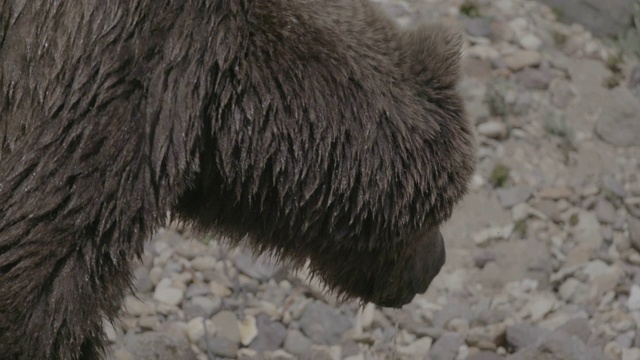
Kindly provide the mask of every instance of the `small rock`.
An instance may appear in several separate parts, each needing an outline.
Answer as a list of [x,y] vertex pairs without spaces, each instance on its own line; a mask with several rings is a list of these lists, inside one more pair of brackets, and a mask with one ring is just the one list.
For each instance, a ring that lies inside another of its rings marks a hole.
[[482,252],[478,255],[474,256],[473,261],[474,259],[474,265],[479,268],[482,269],[487,263],[491,262],[496,261],[497,257],[495,253],[487,251],[483,251],[485,252]]
[[220,330],[220,335],[236,345],[240,342],[241,336],[240,334],[238,321],[235,314],[230,311],[220,311],[211,319],[216,328]]
[[622,360],[635,360],[640,359],[640,348],[626,348],[622,349]]
[[512,217],[515,222],[526,220],[530,214],[529,207],[526,203],[521,203],[513,206],[512,211]]
[[284,349],[288,352],[294,355],[301,357],[309,352],[310,347],[311,349],[312,342],[299,331],[297,330],[290,330],[288,333],[284,343]]
[[574,237],[577,242],[585,245],[594,250],[599,249],[603,241],[600,231],[600,227],[598,219],[594,213],[586,211],[581,211],[578,216],[578,223],[574,230]]
[[150,271],[147,267],[143,266],[139,266],[134,270],[133,277],[133,284],[136,290],[141,293],[146,293],[151,291],[153,287],[153,284],[150,278]]
[[532,194],[530,187],[516,186],[517,187],[504,188],[500,188],[496,190],[497,195],[500,203],[503,207],[507,209],[512,207],[518,204],[526,202],[530,198]]
[[399,346],[397,349],[398,354],[415,359],[421,359],[425,358],[431,347],[433,340],[429,337],[424,337],[417,340],[409,345],[403,346]]
[[525,68],[517,74],[517,79],[518,83],[524,86],[525,88],[535,90],[544,90],[548,89],[553,78],[551,73],[547,70],[538,69],[534,68]]
[[256,338],[251,343],[250,348],[257,350],[258,352],[267,351],[274,351],[280,348],[283,344],[287,336],[287,330],[285,326],[278,321],[272,321],[267,315],[259,314],[256,321],[257,334]]
[[622,147],[636,146],[640,145],[640,112],[640,103],[634,96],[627,87],[620,86],[611,90],[609,98],[602,101],[604,105],[603,114],[596,123],[595,130],[596,134],[604,141],[612,145]]
[[577,95],[577,91],[572,83],[566,80],[562,79],[556,79],[551,82],[549,89],[551,93],[551,101],[556,107],[560,109],[564,109],[575,99]]
[[629,233],[629,239],[633,248],[640,253],[640,220],[630,216],[628,216],[627,221]]
[[469,360],[503,360],[503,357],[499,355],[492,351],[480,351],[470,356],[466,359]]
[[616,211],[614,207],[610,202],[603,198],[600,198],[596,204],[595,210],[596,216],[600,222],[607,224],[614,223],[616,216]]
[[158,317],[156,316],[143,316],[138,319],[138,327],[139,325],[142,329],[151,330],[156,329],[159,323]]
[[571,336],[576,336],[580,339],[586,344],[589,339],[592,332],[588,320],[584,318],[576,318],[568,321],[557,329],[566,333]]
[[541,294],[536,296],[528,303],[527,307],[531,316],[531,321],[537,322],[543,319],[553,308],[556,302],[554,297],[547,295]]
[[465,343],[464,338],[460,334],[454,333],[445,333],[435,342],[428,352],[424,360],[455,360],[458,353],[459,347]]
[[538,50],[542,45],[542,40],[536,36],[532,34],[527,34],[518,39],[521,47],[527,50]]
[[187,318],[191,318],[199,316],[206,318],[208,318],[219,311],[222,304],[221,298],[214,298],[199,296],[193,298],[189,301],[183,304],[183,310]]
[[223,357],[228,358],[235,358],[237,354],[239,348],[238,343],[231,341],[226,337],[220,336],[214,336],[202,339],[201,342],[200,348],[206,351],[211,351],[212,354]]
[[317,301],[307,305],[302,314],[299,321],[302,332],[312,340],[316,344],[330,345],[337,344],[341,339],[343,334],[352,327],[351,320],[343,315],[337,310],[330,306]]
[[487,137],[497,139],[502,139],[507,137],[508,131],[506,126],[503,122],[499,121],[488,121],[478,125],[477,130],[479,134]]
[[256,318],[250,315],[248,315],[239,323],[240,341],[244,346],[248,346],[258,335],[258,329],[256,325]]
[[537,196],[543,199],[556,200],[565,199],[569,198],[573,195],[573,191],[569,188],[565,187],[548,187],[550,188],[545,188],[538,192]]
[[163,288],[165,287],[157,287],[154,293],[154,299],[162,303],[167,305],[176,306],[180,304],[183,298],[184,294],[182,290],[175,288],[169,287]]
[[472,36],[479,37],[489,37],[492,33],[492,29],[491,22],[488,18],[477,17],[471,18],[466,16],[461,18],[463,26],[468,34]]
[[293,360],[297,359],[294,355],[290,354],[284,350],[280,349],[275,351],[266,353],[265,358],[267,360]]
[[124,307],[128,314],[135,317],[138,317],[151,314],[155,312],[153,306],[149,304],[142,301],[134,296],[128,296],[125,301]]
[[507,67],[513,71],[518,71],[528,67],[536,66],[540,64],[542,58],[540,52],[533,50],[519,50],[512,54],[505,57],[504,60]]
[[127,350],[123,349],[119,349],[115,350],[112,355],[114,360],[136,360]]
[[238,270],[248,276],[261,281],[265,281],[273,277],[274,275],[279,269],[274,259],[267,254],[262,254],[256,258],[255,258],[250,254],[243,252],[234,259],[234,264]]
[[550,331],[536,326],[529,323],[519,323],[506,328],[506,340],[510,347],[517,351],[521,349],[534,344],[543,336]]
[[633,69],[630,76],[628,86],[632,89],[637,88],[640,84],[640,64],[636,64],[633,68]]
[[201,256],[195,258],[190,262],[192,267],[196,270],[203,272],[208,270],[212,270],[216,269],[217,259],[211,256]]
[[627,301],[627,306],[630,310],[635,311],[636,311],[640,310],[640,286],[633,284],[631,287],[629,297]]
[[526,347],[522,348],[511,356],[507,357],[508,360],[522,360],[545,359],[582,360],[590,358],[591,349],[588,349],[586,345],[576,337],[571,337],[561,331],[553,331],[541,337],[532,344]]
[[114,343],[116,342],[117,338],[117,332],[114,326],[111,322],[105,321],[103,325],[104,332],[106,337],[109,342]]
[[154,360],[173,360],[178,359],[191,360],[195,360],[196,356],[193,352],[185,335],[175,331],[170,333],[160,332],[146,332],[141,334],[129,335],[125,336],[125,347],[134,359],[141,360],[153,359]]

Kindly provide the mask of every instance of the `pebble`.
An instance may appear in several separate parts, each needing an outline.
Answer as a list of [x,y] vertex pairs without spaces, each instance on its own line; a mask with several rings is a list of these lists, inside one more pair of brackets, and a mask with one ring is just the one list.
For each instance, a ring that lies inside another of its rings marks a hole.
[[533,50],[520,50],[512,54],[504,57],[505,64],[510,70],[514,71],[518,71],[528,67],[536,66],[540,64],[542,58],[540,52]]
[[417,340],[411,344],[404,346],[397,346],[397,353],[403,356],[409,356],[417,359],[421,359],[426,357],[433,343],[433,339],[429,337],[424,337]]
[[162,303],[167,305],[176,306],[181,303],[184,295],[183,291],[179,289],[170,287],[163,288],[161,287],[157,287],[154,293],[154,299]]
[[216,328],[220,330],[219,334],[228,340],[232,343],[236,344],[240,343],[241,337],[238,321],[236,316],[233,312],[227,311],[221,311],[212,317],[212,321]]
[[526,202],[530,198],[532,194],[530,187],[515,186],[517,187],[504,188],[496,189],[496,193],[499,201],[503,208],[507,209],[512,207],[518,204]]
[[244,346],[248,346],[258,335],[258,329],[256,325],[256,318],[248,314],[239,324],[240,341]]
[[477,130],[480,135],[486,136],[490,138],[501,139],[506,138],[508,131],[506,126],[503,122],[499,121],[489,121],[478,125]]
[[640,310],[640,286],[634,284],[634,285],[631,286],[630,293],[629,297],[626,304],[629,309],[633,311],[637,311]]
[[299,320],[300,327],[303,333],[316,344],[327,345],[337,344],[341,339],[343,334],[353,326],[352,321],[339,313],[335,308],[320,302],[312,302],[306,306]]
[[313,342],[305,336],[298,330],[290,330],[287,334],[284,344],[284,349],[290,353],[301,357],[309,352],[309,348],[310,349]]

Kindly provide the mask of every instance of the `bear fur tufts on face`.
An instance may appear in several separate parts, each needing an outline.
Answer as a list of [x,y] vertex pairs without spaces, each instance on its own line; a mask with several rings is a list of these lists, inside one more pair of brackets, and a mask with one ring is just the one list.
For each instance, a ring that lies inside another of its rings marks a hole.
[[439,225],[450,217],[453,208],[465,193],[475,165],[474,141],[456,85],[459,73],[462,36],[443,24],[401,29],[368,0],[324,1],[296,0],[130,0],[100,1],[1,0],[0,7],[0,353],[4,360],[99,360],[104,350],[103,319],[114,319],[130,286],[131,265],[154,230],[167,222],[167,213],[199,230],[226,236],[234,246],[247,234],[255,251],[271,252],[299,267],[308,260],[311,272],[341,296],[398,308],[426,289],[445,261],[445,249]]

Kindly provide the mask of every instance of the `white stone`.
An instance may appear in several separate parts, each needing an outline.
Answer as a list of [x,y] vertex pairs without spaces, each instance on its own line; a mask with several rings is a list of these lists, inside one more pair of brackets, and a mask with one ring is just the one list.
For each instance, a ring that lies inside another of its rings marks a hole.
[[184,293],[182,290],[170,287],[165,288],[156,288],[153,298],[160,302],[167,305],[176,306],[181,303],[182,299],[183,299]]
[[479,134],[490,138],[494,138],[501,139],[507,137],[507,127],[503,122],[499,121],[489,121],[478,125],[477,129]]
[[258,335],[258,329],[256,325],[256,318],[248,314],[239,324],[238,326],[240,334],[240,341],[244,346],[248,346]]
[[629,297],[627,301],[627,306],[630,310],[635,311],[640,310],[640,286],[639,286],[635,284],[631,286],[630,293]]
[[217,261],[217,259],[211,256],[200,256],[202,257],[197,257],[190,261],[191,266],[196,270],[200,271],[213,270],[215,269]]
[[519,39],[520,46],[525,49],[528,50],[537,50],[542,46],[542,42],[541,39],[536,36],[532,34],[527,34],[525,35]]
[[136,317],[144,316],[151,314],[155,312],[153,306],[142,301],[134,296],[128,296],[125,301],[124,306],[129,315]]
[[430,337],[424,337],[420,339],[409,345],[403,346],[399,346],[397,350],[399,354],[411,358],[419,359],[423,359],[431,348],[433,341]]

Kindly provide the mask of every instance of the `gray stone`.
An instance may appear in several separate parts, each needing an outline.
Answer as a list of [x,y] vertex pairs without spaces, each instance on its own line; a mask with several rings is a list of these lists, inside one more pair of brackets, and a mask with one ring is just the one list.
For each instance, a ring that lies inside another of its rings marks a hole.
[[497,189],[496,192],[499,201],[502,206],[507,209],[512,207],[518,204],[526,202],[531,196],[532,192],[530,188],[521,186],[515,186],[517,187],[503,188]]
[[609,201],[604,198],[600,198],[596,203],[595,210],[596,216],[600,222],[607,224],[613,223],[615,220],[617,214],[614,206]]
[[510,347],[516,351],[534,344],[542,337],[549,332],[548,330],[535,326],[529,323],[519,323],[506,328],[506,340]]
[[631,19],[633,0],[539,0],[557,10],[561,14],[560,19],[565,22],[570,23],[580,23],[588,29],[594,34],[600,36],[616,36],[626,29],[631,25]]
[[608,99],[603,102],[604,106],[602,114],[596,123],[595,130],[596,134],[604,141],[612,145],[621,147],[638,146],[640,145],[640,112],[640,103],[633,95],[627,87],[620,86],[612,90]]
[[277,266],[275,260],[267,254],[263,254],[257,257],[252,256],[249,252],[244,252],[235,257],[234,264],[240,272],[250,277],[261,281],[265,281],[273,277],[275,273],[279,270],[279,266]]
[[458,353],[459,347],[465,343],[463,336],[459,334],[455,333],[445,333],[436,341],[430,349],[425,358],[425,360],[455,360]]
[[573,230],[576,241],[582,245],[587,247],[590,249],[595,250],[599,249],[603,241],[603,239],[600,233],[600,225],[596,216],[593,212],[585,211],[579,212],[578,223]]
[[510,70],[515,71],[519,71],[527,67],[536,66],[540,64],[542,58],[540,52],[533,50],[519,50],[514,53],[503,58],[506,65]]
[[178,359],[195,360],[196,356],[191,349],[188,341],[184,335],[179,335],[177,331],[171,333],[157,332],[149,332],[138,334],[125,336],[125,348],[132,356],[135,360],[173,360]]
[[153,285],[150,279],[149,274],[149,269],[144,266],[139,266],[134,270],[133,277],[133,284],[136,290],[141,293],[145,293],[149,292],[153,289]]
[[548,360],[586,360],[605,359],[598,352],[589,348],[577,337],[573,337],[561,331],[553,331],[545,335],[536,341],[536,343],[521,349],[505,359],[510,360],[531,360],[535,359]]
[[625,190],[624,185],[617,180],[613,175],[609,174],[605,174],[602,178],[602,184],[603,188],[620,198],[625,198],[628,196],[628,192]]
[[475,266],[482,269],[487,263],[491,262],[496,261],[497,257],[495,253],[488,251],[484,251],[479,254],[475,256],[474,256],[473,260]]
[[192,318],[200,316],[204,318],[209,318],[215,313],[219,311],[221,306],[221,298],[213,298],[198,296],[185,303],[184,301],[182,308],[185,314],[185,318]]
[[627,216],[627,221],[629,233],[629,239],[633,248],[640,253],[640,219],[635,218],[631,216]]
[[301,357],[306,354],[308,354],[310,347],[311,349],[312,342],[298,330],[290,330],[288,333],[284,343],[284,349],[288,352],[294,355]]
[[629,88],[633,89],[639,86],[640,86],[640,64],[636,64],[633,68],[633,69],[630,76],[629,82],[628,84]]
[[283,324],[277,321],[271,321],[268,316],[261,314],[256,317],[256,322],[258,330],[258,335],[251,343],[249,347],[259,352],[270,351],[274,351],[280,348],[283,344],[287,335],[287,329]]
[[209,351],[216,356],[220,356],[226,358],[235,358],[237,354],[239,347],[238,343],[231,341],[225,337],[219,336],[213,336],[208,338],[203,338],[198,341],[199,348],[205,352],[205,353]]
[[320,302],[316,301],[306,306],[300,318],[299,322],[302,332],[312,340],[314,344],[331,345],[337,344],[341,340],[344,333],[353,327],[352,320],[342,314],[337,310],[330,306]]
[[576,336],[585,343],[587,343],[590,337],[592,332],[588,320],[584,318],[576,318],[568,321],[557,329],[566,333],[571,336]]
[[464,16],[461,19],[461,20],[466,32],[471,36],[484,37],[491,37],[493,32],[491,22],[489,19],[479,17],[471,18]]
[[210,295],[211,291],[208,285],[204,283],[199,283],[195,284],[195,283],[189,285],[185,293],[186,298],[190,299],[191,298],[199,296]]
[[183,290],[171,287],[156,287],[155,291],[153,296],[155,300],[159,301],[159,302],[167,305],[176,306],[180,304],[184,296]]
[[565,109],[576,97],[577,90],[575,88],[573,84],[566,80],[562,79],[557,79],[551,82],[550,88],[551,96],[551,101],[557,108],[561,109]]
[[497,139],[501,139],[505,138],[508,134],[508,130],[506,126],[503,122],[499,121],[489,121],[478,125],[477,130],[479,134],[487,137]]
[[230,311],[220,311],[211,319],[214,324],[219,330],[219,334],[227,339],[233,343],[238,344],[240,341],[240,333],[238,325],[238,321],[235,314]]
[[527,89],[540,90],[544,90],[548,89],[553,78],[551,72],[547,69],[526,68],[517,74],[517,82],[522,85]]
[[467,360],[503,360],[503,357],[499,355],[494,352],[488,351],[481,351],[479,352],[474,354],[468,357]]

